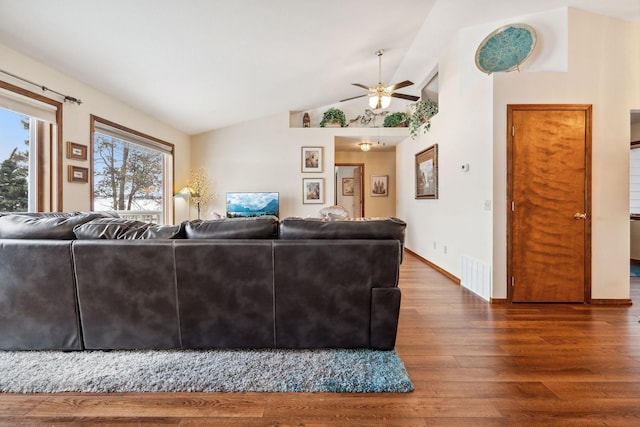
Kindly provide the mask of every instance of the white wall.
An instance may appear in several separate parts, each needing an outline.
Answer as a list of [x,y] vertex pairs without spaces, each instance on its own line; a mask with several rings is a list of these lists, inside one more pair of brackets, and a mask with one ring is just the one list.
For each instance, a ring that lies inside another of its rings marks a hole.
[[[592,168],[592,299],[629,299],[629,142],[630,138],[629,111],[640,104],[640,26],[570,8],[568,17],[570,54],[568,73],[508,74],[496,76],[495,107],[495,156],[503,165],[506,151],[506,105],[512,103],[593,104]],[[495,260],[496,279],[494,296],[506,296],[506,257],[501,254]],[[506,208],[496,213],[494,247],[501,247],[506,240]],[[506,174],[498,174],[494,187],[497,199],[506,200]]]
[[[175,145],[175,182],[187,181],[190,157],[190,140],[189,136],[158,121],[78,81],[68,77],[5,46],[0,43],[0,68],[21,77],[82,100],[82,105],[67,103],[63,104],[63,139],[61,144],[71,141],[89,146],[90,142],[90,115],[93,114],[149,135],[171,143]],[[63,188],[62,207],[64,211],[89,210],[91,201],[89,184],[68,183],[66,169],[68,164],[88,167],[90,162],[70,161],[64,157],[63,162]],[[38,93],[39,89],[0,73],[0,79],[14,85]],[[175,221],[186,219],[186,210],[182,211],[177,207]],[[56,100],[61,101],[60,97],[49,93],[43,94]]]
[[[528,74],[519,79],[511,75],[502,75],[497,78],[495,95],[496,133],[506,128],[505,104],[514,103],[573,103],[593,105],[592,164],[592,299],[629,299],[629,274],[628,270],[629,250],[629,110],[640,104],[640,26],[577,10],[569,9],[569,37],[570,43],[569,72],[560,74]],[[506,215],[497,215],[495,226],[497,245],[506,240]],[[496,137],[496,156],[502,156],[506,145],[505,131]],[[506,194],[506,183],[503,176],[495,184],[496,193]],[[506,271],[506,258],[496,258],[496,271]],[[506,283],[506,278],[502,274],[497,283]],[[502,293],[506,294],[506,287],[502,286]]]
[[[271,191],[280,193],[280,214],[282,218],[289,216],[316,216],[322,207],[332,205],[334,200],[333,184],[334,180],[334,133],[341,129],[303,128],[289,128],[289,113],[286,112],[269,117],[197,135],[192,138],[192,168],[203,167],[207,170],[212,181],[212,190],[218,195],[203,212],[203,218],[208,218],[212,211],[225,215],[225,192],[246,191]],[[301,173],[301,150],[303,146],[323,146],[323,173]],[[324,204],[302,204],[302,182],[302,178],[324,178]]]
[[[464,48],[461,38],[452,41],[439,60],[439,113],[432,118],[431,130],[415,140],[407,139],[397,147],[398,195],[398,216],[408,222],[406,247],[458,277],[460,273],[462,255],[470,256],[491,264],[491,237],[492,221],[491,212],[484,209],[484,202],[492,200],[492,157],[491,153],[492,135],[492,116],[491,112],[492,88],[490,83],[482,73],[469,73],[468,64],[460,64],[466,50],[472,56],[472,51]],[[438,199],[415,199],[415,154],[434,144],[438,144]],[[461,165],[469,163],[468,172],[462,171]]]
[[[461,277],[461,256],[471,257],[491,266],[493,262],[493,212],[502,204],[494,199],[493,184],[496,174],[505,173],[505,169],[494,169],[493,148],[494,140],[493,77],[482,73],[475,67],[475,51],[484,37],[495,29],[510,22],[528,23],[537,29],[539,44],[535,53],[521,68],[523,73],[530,69],[536,70],[566,70],[566,36],[562,38],[566,10],[559,10],[503,22],[497,22],[460,31],[457,36],[441,54],[438,65],[439,77],[439,112],[432,120],[431,130],[415,140],[408,138],[397,147],[398,195],[398,216],[408,221],[406,247],[458,277]],[[415,154],[434,144],[438,144],[439,196],[437,200],[415,198]],[[556,39],[553,49],[545,40]],[[462,164],[469,164],[469,171],[462,171]],[[432,70],[425,70],[426,76]]]
[[[640,26],[572,9],[559,9],[554,11],[511,19],[463,30],[441,55],[439,62],[440,112],[432,120],[431,131],[415,141],[407,139],[397,147],[398,195],[398,216],[408,221],[406,247],[460,278],[460,259],[464,254],[492,265],[493,283],[491,298],[506,298],[506,105],[520,103],[584,103],[594,105],[593,129],[592,298],[597,299],[629,299],[628,261],[629,257],[628,178],[629,111],[640,106]],[[474,63],[475,50],[485,35],[500,26],[511,22],[523,22],[533,26],[538,33],[538,45],[532,57],[521,66],[520,72],[504,73],[487,76],[477,70]],[[439,200],[415,200],[414,154],[435,143],[439,145]],[[460,172],[461,163],[470,163],[469,172]],[[485,211],[486,201],[492,205],[493,212]]]
[[[211,131],[192,137],[192,168],[205,167],[212,182],[212,190],[218,195],[203,212],[203,218],[209,218],[212,211],[222,214],[226,213],[225,202],[225,192],[240,191],[275,191],[280,193],[280,216],[317,217],[320,209],[334,204],[334,190],[335,138],[340,137],[355,138],[363,136],[396,136],[406,134],[406,129],[394,128],[313,128],[290,127],[290,112],[284,112],[273,116]],[[374,166],[368,166],[370,161],[356,153],[347,160],[341,156],[343,162],[365,163],[365,180],[369,179],[369,173],[394,175],[392,153],[381,154],[369,152],[371,159],[387,157],[387,161],[374,161]],[[301,173],[301,150],[303,146],[323,146],[323,173]],[[324,178],[324,204],[302,204],[302,178]],[[382,215],[383,211],[374,209],[370,213],[365,204],[366,215]],[[376,199],[388,199],[381,203],[393,203],[393,193],[388,197],[380,197]],[[393,188],[393,179],[390,175],[390,188]],[[365,182],[365,193],[370,185]]]

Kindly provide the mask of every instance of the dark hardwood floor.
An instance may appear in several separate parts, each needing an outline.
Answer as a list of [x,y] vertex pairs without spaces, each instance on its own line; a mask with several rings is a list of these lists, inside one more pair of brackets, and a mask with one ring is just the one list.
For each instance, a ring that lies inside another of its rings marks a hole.
[[[489,305],[407,253],[401,272],[400,284],[403,295],[397,350],[404,362],[416,389],[410,394],[197,393],[79,394],[34,395],[0,394],[0,426],[246,426],[478,426],[640,426],[640,307],[571,305]],[[640,296],[640,279],[633,279],[631,297],[635,302]]]

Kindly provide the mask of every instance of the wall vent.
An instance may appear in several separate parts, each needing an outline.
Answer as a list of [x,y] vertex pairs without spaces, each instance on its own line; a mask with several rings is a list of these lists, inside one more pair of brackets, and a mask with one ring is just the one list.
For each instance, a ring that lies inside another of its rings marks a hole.
[[490,302],[491,290],[491,269],[490,265],[482,261],[466,255],[462,255],[461,260],[461,285],[470,290],[484,299]]

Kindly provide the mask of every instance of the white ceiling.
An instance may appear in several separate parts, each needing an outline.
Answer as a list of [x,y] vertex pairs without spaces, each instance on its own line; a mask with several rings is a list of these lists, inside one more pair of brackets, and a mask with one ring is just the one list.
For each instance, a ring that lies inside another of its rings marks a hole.
[[[439,50],[459,28],[566,6],[571,6],[640,23],[640,0],[393,0],[174,0],[0,0],[0,42],[189,134],[195,134],[281,112],[307,110],[331,104],[341,99],[362,94],[352,83],[376,84],[378,79],[376,50],[384,48],[383,84],[409,79],[419,84],[435,63]],[[12,72],[11,65],[0,59],[0,69]],[[416,94],[417,84],[401,92]],[[68,93],[82,99],[83,93]],[[65,88],[51,87],[65,93]]]

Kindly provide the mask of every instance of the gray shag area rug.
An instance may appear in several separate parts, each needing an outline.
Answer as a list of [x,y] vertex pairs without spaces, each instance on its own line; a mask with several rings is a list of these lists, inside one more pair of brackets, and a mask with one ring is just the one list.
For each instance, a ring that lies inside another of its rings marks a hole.
[[414,389],[399,355],[394,351],[352,350],[328,350],[224,350],[190,351],[173,350],[159,351],[88,351],[70,352],[48,351],[0,351],[0,391],[22,393],[90,392],[408,392]]

